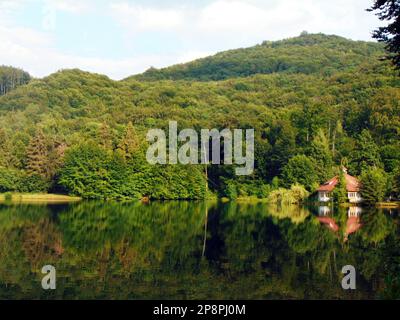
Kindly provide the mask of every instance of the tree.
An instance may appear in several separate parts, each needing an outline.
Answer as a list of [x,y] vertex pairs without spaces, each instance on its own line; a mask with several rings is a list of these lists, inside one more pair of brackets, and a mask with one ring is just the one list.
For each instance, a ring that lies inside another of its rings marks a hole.
[[392,60],[397,69],[400,69],[400,1],[396,0],[375,0],[374,5],[367,11],[378,11],[376,14],[380,20],[389,22],[388,26],[380,27],[374,31],[373,36],[377,40],[386,44],[386,48],[391,54],[387,57]]
[[321,128],[317,133],[317,134],[313,140],[311,148],[311,157],[317,161],[317,170],[319,174],[319,180],[323,181],[331,177],[332,173],[333,162],[332,153],[330,149],[330,144],[328,138]]
[[0,96],[5,94],[12,90],[21,85],[27,84],[31,79],[30,75],[26,72],[20,69],[14,68],[12,67],[0,66]]
[[333,191],[333,197],[335,202],[340,204],[342,203],[346,203],[348,198],[347,196],[347,192],[345,175],[343,170],[340,170],[339,176],[338,179],[338,183]]
[[72,194],[82,196],[86,198],[101,198],[99,199],[111,198],[113,194],[113,190],[109,165],[110,163],[110,155],[107,151],[100,147],[91,143],[88,143],[71,148],[66,154],[63,168],[60,171],[60,177],[59,182],[66,190]]
[[371,205],[383,201],[386,193],[387,187],[387,175],[382,169],[373,167],[369,167],[363,171],[360,178],[361,184],[361,195],[365,203]]
[[315,160],[311,158],[304,155],[297,155],[289,160],[288,164],[284,167],[282,175],[283,180],[286,186],[290,187],[292,185],[296,184],[300,184],[304,186],[307,190],[312,191],[313,187],[318,181],[318,176],[315,167]]
[[112,150],[113,146],[113,136],[109,125],[105,123],[103,123],[100,128],[99,131],[99,143],[104,149],[108,150]]
[[400,198],[400,168],[398,168],[398,170],[394,173],[393,178],[393,193],[397,196],[395,197]]
[[295,140],[296,134],[295,130],[289,121],[285,120],[278,120],[271,128],[269,135],[269,141],[273,148],[270,149],[268,170],[271,178],[275,176],[280,174],[284,165],[288,162],[289,158],[293,155],[296,147],[296,142]]
[[48,154],[48,150],[45,137],[42,130],[38,129],[35,135],[31,140],[28,146],[26,152],[27,160],[27,164],[26,168],[29,175],[38,175],[43,178],[48,178],[49,172]]
[[350,167],[351,171],[355,174],[358,175],[367,168],[371,166],[380,167],[382,166],[381,160],[379,152],[379,148],[373,139],[368,129],[364,129],[361,134],[357,136],[356,146],[351,156]]
[[133,126],[132,122],[129,122],[126,128],[123,136],[119,144],[118,145],[118,151],[121,152],[122,156],[126,159],[130,159],[134,153],[138,150],[139,146],[139,140],[137,136],[136,132]]

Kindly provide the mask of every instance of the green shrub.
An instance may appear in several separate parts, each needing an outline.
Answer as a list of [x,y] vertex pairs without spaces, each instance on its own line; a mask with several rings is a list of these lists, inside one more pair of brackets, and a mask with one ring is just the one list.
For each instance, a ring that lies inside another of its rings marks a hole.
[[2,193],[12,191],[17,191],[18,189],[19,180],[21,175],[19,171],[5,168],[0,168],[0,192]]
[[5,201],[11,201],[12,199],[12,193],[10,192],[6,192],[5,194],[4,192],[4,197]]
[[280,188],[271,192],[269,195],[268,200],[271,203],[280,205],[299,204],[309,197],[309,193],[303,186],[299,185],[292,185],[291,189],[288,189]]
[[49,187],[49,182],[42,177],[38,175],[24,175],[20,177],[18,189],[19,192],[34,193],[34,192],[43,193],[48,191]]

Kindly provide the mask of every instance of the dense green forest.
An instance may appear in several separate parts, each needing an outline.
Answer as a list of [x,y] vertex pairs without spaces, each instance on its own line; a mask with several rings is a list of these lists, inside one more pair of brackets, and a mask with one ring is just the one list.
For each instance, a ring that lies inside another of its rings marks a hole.
[[200,80],[204,81],[217,80],[222,80],[234,77],[246,77],[257,74],[288,73],[317,74],[329,76],[339,71],[356,71],[358,66],[382,55],[382,45],[370,42],[353,41],[337,36],[328,36],[321,34],[308,34],[304,32],[302,36],[273,42],[265,41],[261,44],[250,48],[231,50],[185,64],[174,66],[159,70],[152,68],[142,74],[131,77],[138,80]]
[[351,173],[377,185],[380,190],[372,195],[371,202],[379,201],[388,196],[398,196],[400,187],[400,79],[389,64],[380,58],[385,55],[384,47],[378,43],[357,42],[334,36],[303,34],[299,37],[275,42],[266,42],[251,48],[229,51],[190,63],[161,70],[152,70],[122,81],[113,81],[105,76],[76,70],[63,70],[42,79],[34,79],[0,97],[0,192],[35,192],[42,191],[63,192],[88,198],[121,199],[139,198],[145,196],[157,199],[191,199],[204,198],[206,193],[204,167],[175,165],[151,166],[145,159],[147,129],[153,128],[167,128],[170,120],[178,121],[179,128],[219,128],[254,128],[256,133],[255,150],[255,170],[252,176],[236,177],[232,166],[209,166],[209,185],[211,194],[233,198],[244,196],[267,197],[273,189],[301,184],[311,193],[322,182],[336,174],[340,165],[346,165]]

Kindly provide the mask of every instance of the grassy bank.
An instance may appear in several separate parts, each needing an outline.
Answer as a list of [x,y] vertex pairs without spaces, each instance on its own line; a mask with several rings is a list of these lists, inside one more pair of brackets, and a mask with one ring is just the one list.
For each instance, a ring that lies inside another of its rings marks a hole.
[[8,201],[20,203],[59,203],[76,202],[82,199],[78,197],[73,197],[65,195],[49,194],[33,194],[11,193],[7,193],[5,194],[0,194],[0,202],[4,202]]
[[381,202],[376,204],[376,207],[381,208],[400,208],[400,202]]

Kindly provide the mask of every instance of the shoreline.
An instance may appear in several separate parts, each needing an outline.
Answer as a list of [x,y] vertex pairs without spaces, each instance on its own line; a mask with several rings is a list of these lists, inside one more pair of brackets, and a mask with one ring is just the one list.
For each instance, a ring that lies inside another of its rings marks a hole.
[[[14,203],[72,203],[91,199],[85,199],[80,197],[58,194],[34,193],[31,194],[27,193],[2,193],[0,196],[0,203],[5,203],[9,202]],[[267,198],[259,198],[250,196],[248,197],[239,197],[233,200],[225,197],[217,198],[219,197],[214,197],[207,199],[203,199],[206,201],[220,201],[223,203],[231,202],[233,201],[239,203],[269,203]],[[400,202],[381,202],[375,204],[374,207],[383,209],[387,208],[394,209],[400,208]],[[204,201],[202,200],[192,200],[188,199],[172,200],[164,200],[156,199],[150,200],[138,199],[136,200],[144,203],[148,203],[154,201]],[[322,205],[321,203],[310,201],[305,201],[302,205]],[[340,207],[346,207],[357,206],[354,204],[347,203],[345,204],[339,204]],[[135,201],[134,199],[129,201]]]
[[9,202],[14,203],[65,203],[78,202],[83,200],[82,198],[65,195],[57,194],[48,194],[42,193],[44,194],[35,193],[31,194],[15,193],[4,193],[0,195],[0,203],[5,203]]

